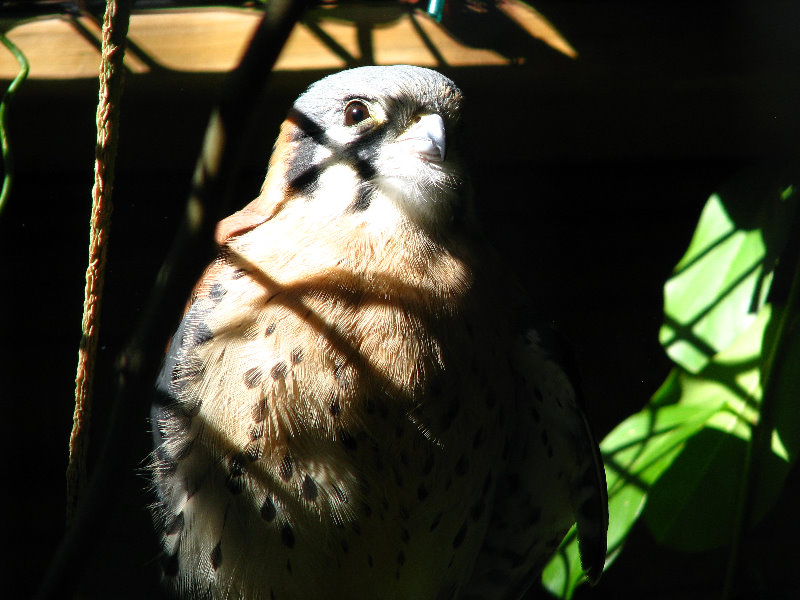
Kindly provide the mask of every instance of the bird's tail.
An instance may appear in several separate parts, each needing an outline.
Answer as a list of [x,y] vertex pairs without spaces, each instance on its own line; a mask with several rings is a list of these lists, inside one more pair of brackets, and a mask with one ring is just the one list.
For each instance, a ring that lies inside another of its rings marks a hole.
[[581,563],[589,581],[593,585],[599,580],[604,568],[607,550],[608,510],[607,485],[601,454],[585,415],[582,415],[586,435],[585,439],[589,442],[586,454],[593,458],[587,462],[577,482],[576,489],[576,514],[579,548]]

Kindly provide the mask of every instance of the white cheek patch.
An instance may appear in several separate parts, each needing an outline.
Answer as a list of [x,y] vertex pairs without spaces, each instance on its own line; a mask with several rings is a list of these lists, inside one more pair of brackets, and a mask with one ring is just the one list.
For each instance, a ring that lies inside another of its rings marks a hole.
[[379,171],[382,176],[386,178],[390,178],[395,177],[403,179],[416,180],[427,175],[425,162],[413,149],[408,143],[399,142],[386,144],[380,149],[379,164]]
[[318,189],[313,193],[314,205],[314,215],[328,221],[332,218],[342,214],[355,200],[360,178],[357,172],[348,163],[335,163],[324,167],[318,179]]
[[340,147],[345,145],[353,140],[353,133],[344,127],[338,126],[334,126],[332,127],[328,127],[325,131],[325,136],[334,144]]
[[377,180],[382,191],[411,219],[418,222],[436,226],[447,223],[452,217],[452,201],[457,193],[455,177],[448,173],[447,166],[442,163],[431,163],[424,159],[407,144],[402,142],[387,145],[381,152],[377,168],[379,174]]
[[404,216],[396,200],[381,187],[373,193],[369,208],[363,213],[365,223],[368,229],[376,233],[383,233],[390,232],[397,228],[398,224],[403,220]]
[[328,160],[333,154],[331,149],[326,145],[322,144],[318,144],[315,148],[313,159],[313,164],[318,165],[322,164]]

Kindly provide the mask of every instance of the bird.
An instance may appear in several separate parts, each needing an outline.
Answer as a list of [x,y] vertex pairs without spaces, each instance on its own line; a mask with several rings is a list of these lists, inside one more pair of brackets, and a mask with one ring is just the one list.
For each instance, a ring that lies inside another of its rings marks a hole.
[[231,599],[518,599],[535,583],[543,567],[575,521],[585,575],[594,583],[604,568],[608,522],[606,486],[601,457],[585,414],[583,397],[568,354],[482,231],[465,152],[462,91],[438,71],[409,65],[355,67],[322,78],[298,97],[281,126],[259,196],[216,226],[217,254],[198,281],[164,357],[151,408],[153,519],[161,540],[163,584],[178,598]]

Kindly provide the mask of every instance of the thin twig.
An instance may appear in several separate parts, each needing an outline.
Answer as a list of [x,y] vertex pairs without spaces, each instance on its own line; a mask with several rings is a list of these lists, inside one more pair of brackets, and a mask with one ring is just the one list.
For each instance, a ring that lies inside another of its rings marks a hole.
[[29,64],[26,57],[16,45],[5,34],[0,34],[0,41],[13,54],[20,66],[18,73],[9,85],[0,104],[0,145],[2,152],[4,175],[2,186],[0,190],[0,212],[1,214],[11,190],[14,172],[13,155],[8,137],[7,118],[8,108],[17,90],[27,77],[29,72]]

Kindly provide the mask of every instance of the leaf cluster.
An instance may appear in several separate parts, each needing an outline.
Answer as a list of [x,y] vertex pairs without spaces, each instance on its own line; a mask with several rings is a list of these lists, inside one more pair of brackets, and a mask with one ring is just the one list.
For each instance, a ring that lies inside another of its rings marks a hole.
[[[606,568],[617,558],[633,525],[642,518],[659,545],[687,552],[729,547],[726,582],[719,582],[724,597],[729,597],[736,578],[739,548],[745,533],[775,505],[800,449],[800,318],[798,241],[800,174],[796,168],[771,168],[750,172],[709,197],[687,250],[664,287],[664,319],[658,339],[675,366],[645,407],[622,422],[601,442],[609,493],[609,551]],[[555,596],[569,599],[583,580],[574,529],[544,571],[543,584]]]

